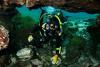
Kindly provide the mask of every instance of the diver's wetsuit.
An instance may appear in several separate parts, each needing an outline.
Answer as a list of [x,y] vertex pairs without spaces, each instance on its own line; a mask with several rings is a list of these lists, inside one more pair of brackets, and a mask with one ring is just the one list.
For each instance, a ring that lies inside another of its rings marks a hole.
[[[51,15],[51,16],[49,15],[50,17],[52,17],[52,18],[49,18],[50,21],[48,22],[46,24],[48,23],[50,25],[50,24],[54,24],[54,27],[56,25],[59,27],[57,29],[54,29],[54,28],[53,29],[49,29],[48,30],[45,28],[45,30],[42,29],[42,25],[44,24],[43,19],[42,17],[40,17],[40,22],[39,25],[36,26],[36,24],[33,29],[33,32],[32,32],[33,40],[30,42],[30,45],[36,46],[38,48],[44,46],[41,44],[48,43],[49,41],[51,46],[56,46],[54,47],[55,49],[61,47],[61,41],[62,39],[61,39],[61,35],[59,35],[59,32],[62,32],[62,31],[60,31],[61,29],[60,27],[61,24],[60,24],[61,22],[59,20],[61,19],[59,17],[57,18],[57,17],[55,17],[55,15]],[[43,10],[41,16],[45,13]],[[51,44],[51,43],[53,43],[53,39],[55,41],[54,44]],[[48,14],[46,14],[47,16]],[[42,41],[40,41],[42,39]],[[50,41],[51,41],[51,42]]]
[[[61,47],[61,35],[58,34],[62,32],[60,27],[60,21],[59,21],[60,19],[58,19],[59,17],[57,18],[56,15],[51,15],[51,18],[49,18],[49,22],[48,22],[45,24],[45,30],[43,30],[43,35],[45,39],[45,42],[50,42],[51,41],[51,43],[54,43],[54,44],[51,44],[51,46],[55,46],[55,48],[58,48]],[[42,22],[43,22],[43,19],[41,19],[40,23],[42,28],[43,23]],[[49,29],[46,29],[46,24],[48,24],[49,25]],[[55,25],[57,28],[55,28]],[[46,34],[44,35],[44,34]],[[53,40],[55,40],[53,41]],[[55,41],[55,42],[54,42]]]

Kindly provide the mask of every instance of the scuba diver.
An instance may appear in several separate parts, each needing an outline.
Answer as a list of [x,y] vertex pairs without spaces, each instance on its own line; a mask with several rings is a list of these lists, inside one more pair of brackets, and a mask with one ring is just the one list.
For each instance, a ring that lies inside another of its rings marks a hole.
[[28,38],[28,40],[30,43],[33,42],[38,44],[36,45],[43,46],[40,44],[45,43],[50,44],[48,45],[52,47],[52,52],[55,51],[55,54],[54,52],[52,59],[51,57],[52,64],[59,64],[59,62],[61,62],[60,56],[61,57],[60,55],[61,51],[61,45],[62,37],[61,39],[62,31],[62,23],[61,18],[62,20],[62,15],[60,10],[57,10],[52,7],[48,6],[46,10],[41,9],[42,11],[40,18],[39,26],[34,28],[34,29],[38,29],[37,28],[39,29],[32,33],[38,32],[36,31],[40,31],[39,32],[40,37],[39,35],[40,39],[39,37],[37,41],[36,36],[38,34],[34,35],[36,34],[30,35]]

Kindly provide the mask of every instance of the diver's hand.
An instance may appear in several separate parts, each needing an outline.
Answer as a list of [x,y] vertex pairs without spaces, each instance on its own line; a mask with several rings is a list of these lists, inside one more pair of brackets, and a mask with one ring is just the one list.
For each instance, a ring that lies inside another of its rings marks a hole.
[[60,37],[62,33],[60,31],[59,35]]
[[28,42],[31,42],[33,40],[33,36],[31,35],[29,35],[28,40]]

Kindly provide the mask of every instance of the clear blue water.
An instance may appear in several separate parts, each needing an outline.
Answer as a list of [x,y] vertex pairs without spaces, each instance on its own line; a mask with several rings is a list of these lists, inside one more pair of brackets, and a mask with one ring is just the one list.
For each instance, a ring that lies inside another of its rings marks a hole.
[[[85,12],[77,12],[77,13],[65,11],[66,10],[61,10],[63,14],[64,17],[67,16],[69,17],[68,20],[82,20],[95,19],[99,14],[100,16],[100,14],[95,13],[97,14],[89,14]],[[40,8],[36,9],[29,10],[26,6],[21,6],[23,7],[16,7],[17,11],[23,16],[28,16],[35,20],[35,22],[39,22],[39,20],[41,13],[41,9]],[[48,5],[47,7],[41,7],[45,10],[49,10],[47,11],[49,12],[54,10],[53,7],[50,7],[50,9],[48,9]]]

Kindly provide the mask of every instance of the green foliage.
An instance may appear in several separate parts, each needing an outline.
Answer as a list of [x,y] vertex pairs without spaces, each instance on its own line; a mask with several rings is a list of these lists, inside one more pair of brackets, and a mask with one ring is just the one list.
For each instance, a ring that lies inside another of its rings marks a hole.
[[69,64],[73,63],[77,61],[81,54],[82,53],[83,53],[85,47],[85,43],[84,39],[78,36],[73,36],[72,40],[71,38],[69,43],[66,47],[66,62],[70,63]]
[[[19,39],[19,41],[26,41],[27,39],[28,34],[32,31],[33,27],[34,24],[35,24],[34,20],[31,18],[27,16],[27,17],[22,16],[19,14],[13,17],[12,19],[12,25],[13,25],[13,32],[16,35],[14,36],[17,41]],[[19,38],[20,38],[20,39]]]
[[12,22],[13,20],[13,24],[15,24],[16,28],[22,30],[30,28],[34,25],[32,24],[35,24],[34,20],[31,18],[27,16],[28,17],[24,17],[18,14],[18,16],[17,14],[14,18],[13,16]]
[[81,37],[75,36],[71,39],[71,45],[79,45],[84,44],[83,39]]

